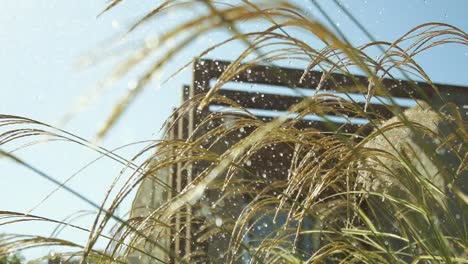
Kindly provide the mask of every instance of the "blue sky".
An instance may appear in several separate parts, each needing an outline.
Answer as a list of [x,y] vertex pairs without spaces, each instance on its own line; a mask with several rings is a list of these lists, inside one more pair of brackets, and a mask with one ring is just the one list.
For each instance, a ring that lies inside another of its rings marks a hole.
[[[74,66],[83,55],[106,46],[110,39],[122,33],[128,25],[146,10],[155,5],[153,0],[126,0],[121,6],[98,18],[97,14],[104,8],[106,1],[86,0],[75,1],[55,0],[0,0],[0,113],[24,116],[51,124],[57,124],[79,97],[91,89],[122,59],[118,56],[110,58],[99,64],[79,71]],[[416,25],[434,21],[448,23],[468,31],[468,19],[466,15],[468,1],[458,0],[447,1],[399,0],[390,1],[378,0],[343,1],[343,3],[377,39],[394,40]],[[156,79],[128,110],[112,132],[102,143],[105,147],[112,148],[138,140],[159,138],[158,132],[163,122],[180,100],[180,87],[191,82],[190,72],[185,72],[162,86]],[[52,185],[35,175],[4,160],[0,160],[0,210],[26,211],[53,189]],[[97,156],[94,152],[70,144],[53,143],[40,145],[17,153],[23,158],[58,179],[63,180]],[[468,47],[453,46],[435,49],[429,53],[416,59],[436,82],[468,86]],[[64,128],[85,138],[92,139],[101,124],[110,112],[111,107],[136,76],[128,76],[111,88],[105,95],[75,116]],[[122,166],[109,161],[103,160],[82,173],[69,184],[98,203],[102,200],[104,191]],[[46,203],[37,208],[33,213],[51,216],[61,219],[76,211],[91,208],[64,191],[59,191]],[[329,1],[319,1],[353,44],[362,44],[369,40]],[[224,35],[217,33],[199,39],[165,68],[162,76],[168,75],[192,57],[211,40]],[[6,228],[0,226],[0,232],[37,232],[47,234],[51,232],[51,228],[36,224]],[[182,14],[168,14],[168,22],[141,29],[136,35],[142,37],[180,21]],[[236,55],[226,49],[211,53],[210,58],[231,59]],[[312,17],[322,18],[307,0],[298,1]],[[84,241],[85,234],[65,231],[64,235]],[[135,147],[121,152],[129,157],[139,149]],[[77,222],[84,225],[90,222],[89,216]]]

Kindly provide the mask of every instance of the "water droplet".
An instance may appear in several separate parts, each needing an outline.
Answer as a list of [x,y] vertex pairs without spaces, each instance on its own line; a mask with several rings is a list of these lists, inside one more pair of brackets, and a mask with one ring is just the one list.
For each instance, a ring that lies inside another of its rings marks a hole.
[[217,217],[215,221],[216,226],[219,227],[222,225],[223,221],[221,218]]
[[139,83],[135,80],[132,80],[127,83],[128,89],[132,90],[136,88],[138,84]]
[[111,23],[112,27],[115,29],[119,29],[120,27],[120,23],[115,19],[113,19]]
[[148,48],[152,48],[158,46],[159,44],[159,38],[154,37],[150,37],[146,39],[145,40],[145,44]]

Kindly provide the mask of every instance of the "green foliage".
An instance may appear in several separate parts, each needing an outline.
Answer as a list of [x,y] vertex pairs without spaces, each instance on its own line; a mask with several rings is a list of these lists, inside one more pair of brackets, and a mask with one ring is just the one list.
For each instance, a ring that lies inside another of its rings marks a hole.
[[4,255],[0,256],[0,264],[21,264],[23,259],[22,257],[16,254],[7,254],[9,255]]

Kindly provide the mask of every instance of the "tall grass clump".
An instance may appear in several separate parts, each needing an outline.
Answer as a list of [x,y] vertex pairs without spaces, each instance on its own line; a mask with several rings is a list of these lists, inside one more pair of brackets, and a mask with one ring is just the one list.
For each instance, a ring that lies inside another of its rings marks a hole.
[[[443,23],[428,23],[415,27],[395,41],[373,41],[358,47],[352,46],[338,27],[332,30],[319,21],[312,19],[293,3],[278,1],[253,2],[246,0],[236,3],[208,1],[167,1],[149,12],[129,28],[128,35],[143,25],[158,22],[165,11],[204,10],[200,14],[160,34],[155,41],[142,43],[108,77],[109,83],[125,75],[143,63],[154,60],[135,86],[118,102],[99,134],[105,136],[128,106],[168,62],[197,37],[219,29],[229,29],[230,37],[194,55],[181,70],[201,58],[234,42],[242,43],[245,47],[208,93],[191,98],[182,104],[166,122],[168,132],[180,118],[196,111],[203,111],[209,103],[218,101],[237,110],[210,114],[186,138],[154,140],[133,158],[125,158],[65,131],[31,119],[9,115],[0,115],[0,151],[3,156],[37,173],[89,203],[95,210],[95,222],[90,226],[77,226],[45,216],[32,215],[21,212],[0,211],[0,225],[13,225],[20,222],[47,222],[53,225],[67,225],[90,234],[85,246],[55,237],[5,235],[1,237],[0,254],[5,255],[36,247],[53,247],[65,261],[120,262],[163,263],[171,261],[180,263],[467,263],[468,221],[466,178],[467,136],[464,115],[451,98],[441,93],[414,58],[440,45],[468,45],[468,35],[461,29]],[[260,119],[237,103],[216,93],[223,85],[257,64],[269,65],[273,72],[286,61],[306,65],[304,74],[312,70],[323,71],[318,90],[327,82],[334,82],[336,91],[365,93],[368,102],[361,104],[331,94],[317,93],[290,107],[288,113],[268,121]],[[14,155],[12,147],[19,141],[28,146],[44,136],[49,139],[70,141],[92,149],[122,164],[123,168],[101,204],[96,204]],[[393,101],[386,107],[396,115],[389,120],[373,110],[368,104],[374,96],[388,96],[391,92],[381,81],[396,76],[407,79],[414,94],[424,93],[415,80],[430,83],[433,95],[417,102],[413,108],[402,112]],[[370,121],[354,131],[327,132],[313,128],[297,128],[296,124],[310,114],[325,116],[330,113],[347,118],[350,114]],[[158,199],[149,206],[137,208],[125,219],[116,216],[116,210],[138,188],[143,191],[150,182]],[[352,77],[352,72],[361,72],[369,79],[367,84],[357,83],[352,87],[341,87],[331,73],[339,73]],[[175,168],[193,178],[182,191],[174,191],[169,183],[168,176]],[[176,239],[185,239],[190,236],[185,249],[174,249],[173,244]],[[321,41],[323,48],[318,49],[307,42],[303,35]],[[263,29],[239,27],[239,22],[263,25]],[[118,7],[120,0],[113,0],[105,11]],[[365,28],[341,7],[366,34]],[[107,242],[103,249],[96,245],[98,240]],[[322,11],[315,1],[309,4]],[[377,59],[371,52],[380,51]],[[283,168],[281,176],[275,168]],[[106,232],[111,224],[113,232]]]

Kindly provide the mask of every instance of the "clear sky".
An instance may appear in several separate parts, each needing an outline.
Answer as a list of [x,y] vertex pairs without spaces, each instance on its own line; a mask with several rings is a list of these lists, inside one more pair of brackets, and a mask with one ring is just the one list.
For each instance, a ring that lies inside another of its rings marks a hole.
[[[107,1],[85,0],[76,1],[56,0],[0,0],[0,113],[24,116],[55,125],[72,106],[79,96],[90,90],[122,57],[113,57],[95,66],[79,71],[73,65],[84,54],[108,45],[111,38],[116,36],[141,14],[156,4],[150,0],[127,0],[119,7],[100,17],[96,17]],[[416,25],[434,21],[448,23],[468,31],[468,0],[412,0],[348,0],[342,2],[366,27],[378,39],[392,41]],[[180,101],[180,87],[191,82],[189,73],[185,72],[163,86],[156,80],[130,108],[108,138],[101,143],[109,149],[139,140],[158,138],[158,130],[171,111]],[[27,211],[55,187],[31,173],[0,159],[0,210]],[[17,154],[22,158],[60,180],[64,180],[98,155],[93,152],[70,144],[57,142],[38,145]],[[468,86],[468,48],[452,46],[436,49],[416,59],[436,82]],[[110,111],[112,106],[136,76],[129,76],[114,86],[102,97],[72,119],[64,128],[69,131],[91,140]],[[104,192],[121,167],[110,161],[103,160],[77,176],[69,185],[98,203],[102,200]],[[32,212],[61,219],[74,212],[91,208],[64,191],[59,191],[47,202]],[[353,44],[363,44],[369,40],[329,1],[320,2]],[[202,38],[192,45],[166,68],[163,74],[167,75],[196,55],[196,51],[207,45],[208,38]],[[50,234],[51,229],[38,224],[5,228],[0,226],[0,232],[14,232]],[[179,21],[181,14],[168,14],[168,21],[139,31],[138,36],[144,37],[153,31],[162,30],[169,25]],[[321,17],[308,0],[297,0],[311,16]],[[232,59],[234,54],[223,50],[210,54],[211,58]],[[85,235],[73,232],[65,232],[66,237],[84,240]],[[129,157],[139,148],[135,147],[121,153]],[[82,218],[77,223],[87,225],[92,218]]]

